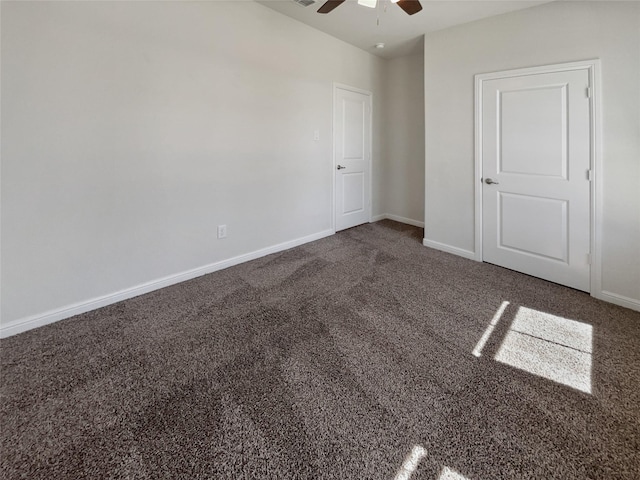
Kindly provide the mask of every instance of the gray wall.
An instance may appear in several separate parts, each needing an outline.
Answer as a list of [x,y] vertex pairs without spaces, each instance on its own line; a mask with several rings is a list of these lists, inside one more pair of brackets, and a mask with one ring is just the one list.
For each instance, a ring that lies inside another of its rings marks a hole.
[[[373,129],[373,214],[382,213],[379,203],[382,178],[381,130],[383,83],[385,61],[253,2],[2,2],[2,152],[1,322],[5,326],[87,304],[95,300],[226,259],[331,230],[332,165],[332,81],[373,91],[375,117]],[[216,240],[216,225],[228,225],[228,239]],[[320,130],[320,142],[312,140],[315,129]]]
[[382,120],[385,141],[383,146],[385,159],[383,175],[384,182],[382,208],[384,213],[422,223],[424,219],[424,140],[425,136],[424,121],[424,56],[421,52],[418,54],[389,59],[386,68],[385,96],[385,114]]
[[533,66],[598,58],[602,61],[603,141],[603,184],[602,290],[610,301],[640,306],[640,2],[555,2],[475,22],[430,34],[425,37],[425,126],[426,130],[425,239],[474,252],[474,104],[473,96],[474,74]]

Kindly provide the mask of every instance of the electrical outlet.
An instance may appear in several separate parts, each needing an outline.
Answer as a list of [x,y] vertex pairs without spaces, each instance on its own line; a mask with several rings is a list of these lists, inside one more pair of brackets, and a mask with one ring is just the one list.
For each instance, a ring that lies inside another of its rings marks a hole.
[[222,239],[227,237],[227,226],[225,225],[220,225],[217,227],[217,231],[218,239]]
[[320,139],[320,134],[319,130],[315,130],[314,133],[314,141],[319,141]]

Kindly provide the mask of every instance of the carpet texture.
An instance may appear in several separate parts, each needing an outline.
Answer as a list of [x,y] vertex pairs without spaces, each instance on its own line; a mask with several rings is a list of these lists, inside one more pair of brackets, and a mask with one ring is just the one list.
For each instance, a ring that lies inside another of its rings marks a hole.
[[330,237],[24,333],[1,341],[2,379],[0,476],[5,479],[159,478],[404,479],[640,479],[640,313],[592,299],[587,294],[491,265],[474,262],[421,246],[422,230],[387,220],[344,231]]

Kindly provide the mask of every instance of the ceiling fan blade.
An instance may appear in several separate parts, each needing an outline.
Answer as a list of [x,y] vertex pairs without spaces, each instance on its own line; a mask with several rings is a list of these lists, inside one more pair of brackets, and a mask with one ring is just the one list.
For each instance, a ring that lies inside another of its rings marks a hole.
[[408,15],[412,15],[422,10],[423,8],[419,0],[398,0],[397,5],[405,11]]
[[343,3],[344,3],[345,0],[327,0],[317,11],[317,12],[322,14],[326,14],[330,12]]

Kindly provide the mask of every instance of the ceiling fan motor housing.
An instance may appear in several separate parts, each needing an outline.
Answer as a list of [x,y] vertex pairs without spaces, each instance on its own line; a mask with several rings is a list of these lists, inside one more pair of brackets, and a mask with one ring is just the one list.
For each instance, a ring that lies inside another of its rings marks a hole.
[[296,3],[304,7],[306,7],[316,3],[316,0],[292,0]]

